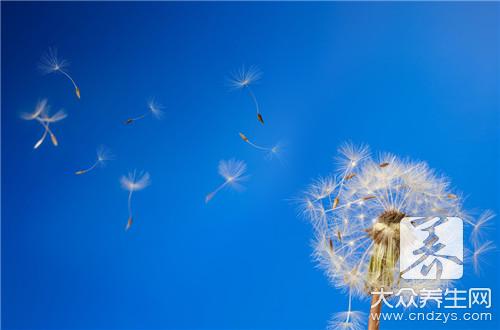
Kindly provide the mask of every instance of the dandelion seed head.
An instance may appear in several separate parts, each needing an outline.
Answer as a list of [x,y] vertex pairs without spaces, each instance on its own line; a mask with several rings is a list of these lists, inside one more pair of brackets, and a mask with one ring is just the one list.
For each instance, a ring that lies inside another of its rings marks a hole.
[[257,81],[261,78],[262,74],[260,70],[255,66],[251,66],[246,70],[244,66],[237,71],[229,78],[229,82],[230,86],[236,89],[241,89],[249,86]]
[[[432,169],[424,162],[404,159],[392,154],[381,154],[376,157],[371,156],[367,146],[355,146],[349,143],[343,145],[339,150],[340,155],[338,159],[339,169],[329,176],[315,180],[305,192],[302,204],[302,212],[311,222],[315,231],[315,242],[314,257],[336,287],[351,291],[356,294],[365,295],[367,290],[372,287],[391,289],[397,289],[402,283],[399,272],[400,221],[406,216],[466,216],[460,195],[452,191],[449,180]],[[485,228],[493,216],[490,212],[481,216],[472,231],[474,241],[480,240],[480,229]],[[491,245],[478,245],[472,257],[478,264],[483,254],[491,249]],[[436,285],[444,284],[444,281],[437,281]]]
[[127,174],[129,175],[126,176],[122,176],[120,179],[121,185],[123,189],[130,191],[138,191],[143,189],[150,185],[151,181],[150,179],[150,175],[148,172],[144,172],[138,173],[134,171]]

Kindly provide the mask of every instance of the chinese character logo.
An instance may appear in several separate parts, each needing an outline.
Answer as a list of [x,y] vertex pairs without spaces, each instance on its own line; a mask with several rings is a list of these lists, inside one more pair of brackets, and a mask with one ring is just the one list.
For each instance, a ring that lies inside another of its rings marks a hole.
[[431,280],[442,279],[460,279],[463,274],[463,223],[461,219],[454,217],[406,217],[401,221],[400,228],[400,267],[401,277],[405,279],[418,280],[427,279]]

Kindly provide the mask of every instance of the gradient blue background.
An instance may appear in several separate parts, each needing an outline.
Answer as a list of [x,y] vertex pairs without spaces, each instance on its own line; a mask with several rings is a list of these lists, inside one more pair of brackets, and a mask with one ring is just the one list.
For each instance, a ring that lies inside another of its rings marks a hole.
[[[328,174],[334,167],[335,149],[345,140],[368,143],[374,151],[389,151],[425,161],[452,178],[454,185],[467,195],[466,207],[499,211],[500,7],[498,3],[145,3],[2,3],[2,326],[9,329],[323,329],[332,313],[346,309],[347,297],[331,287],[310,258],[312,232],[306,220],[298,218],[293,200],[314,177]],[[37,100],[46,97],[54,108],[65,108],[70,117],[52,127],[61,141],[57,149],[46,143],[37,151],[31,148],[43,131],[36,123],[21,121],[19,113],[32,110]],[[222,191],[209,205],[204,205],[205,194],[222,182],[217,173],[218,160],[232,158],[246,160],[251,177],[244,192]],[[228,91],[225,77],[243,65],[258,65],[265,75],[255,89],[267,125],[257,123],[250,100],[244,93]],[[152,186],[134,196],[136,222],[130,232],[123,231],[127,218],[127,193],[120,188],[119,177],[134,168],[151,172]],[[36,68],[40,57],[51,46],[58,48],[60,55],[71,62],[69,70],[81,87],[82,99],[78,102],[68,81],[58,74],[43,76]],[[466,277],[460,287],[485,286],[493,288],[495,305],[499,304],[498,257],[491,253],[482,278]],[[144,110],[147,99],[153,96],[167,108],[164,121],[145,120],[124,127],[123,120]],[[261,144],[287,143],[282,163],[270,160],[238,139],[239,130]],[[81,177],[72,173],[93,161],[97,145],[108,145],[118,157],[105,168]],[[404,323],[405,328],[497,329],[498,322],[456,322],[443,327],[439,322]],[[367,312],[368,302],[356,301],[354,307]],[[385,323],[383,329],[401,329],[401,323]]]

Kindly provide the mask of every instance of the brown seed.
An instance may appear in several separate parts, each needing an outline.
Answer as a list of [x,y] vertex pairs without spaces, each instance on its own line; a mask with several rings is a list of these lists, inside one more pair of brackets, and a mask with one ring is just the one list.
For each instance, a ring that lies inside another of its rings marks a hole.
[[133,121],[134,120],[130,118],[128,119],[123,123],[126,125],[131,124]]
[[332,209],[335,209],[337,206],[339,202],[339,198],[337,196],[334,200],[332,207]]
[[379,167],[383,168],[388,166],[390,164],[388,162],[384,162],[384,163],[379,164]]
[[340,231],[337,231],[337,237],[340,242],[342,242],[342,237]]
[[334,250],[333,246],[333,242],[330,238],[329,241],[329,247],[332,252]]
[[356,174],[355,173],[352,173],[348,174],[345,178],[345,180],[349,180],[356,176]]
[[80,175],[86,172],[84,170],[80,170],[74,173],[77,175]]
[[54,134],[50,134],[50,137],[52,142],[54,146],[58,146],[58,142]]
[[248,142],[248,138],[242,133],[240,132],[239,134],[242,140],[246,142]]
[[77,86],[77,88],[75,88],[75,92],[78,99],[82,98],[81,97],[80,90]]
[[129,230],[133,222],[132,217],[130,217],[127,222],[127,224],[125,228],[125,230]]
[[263,124],[264,124],[263,118],[261,114],[259,112],[257,115],[259,121]]
[[459,197],[455,194],[450,193],[450,194],[447,195],[448,198],[452,199],[456,199]]
[[362,198],[364,201],[376,198],[376,196],[372,195],[370,195]]

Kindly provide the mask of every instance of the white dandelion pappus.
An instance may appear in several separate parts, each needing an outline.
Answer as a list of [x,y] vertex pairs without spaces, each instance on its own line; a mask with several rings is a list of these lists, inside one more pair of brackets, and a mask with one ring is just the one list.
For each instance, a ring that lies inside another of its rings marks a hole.
[[[408,287],[416,290],[421,288],[421,282],[402,280],[399,270],[400,221],[405,217],[417,216],[421,217],[432,216],[446,217],[450,216],[462,218],[467,225],[475,226],[464,210],[460,194],[453,193],[448,179],[439,175],[425,163],[403,159],[391,154],[382,154],[377,157],[371,157],[367,146],[356,147],[351,144],[345,144],[339,149],[340,156],[338,160],[339,170],[331,176],[314,181],[304,195],[301,211],[311,222],[315,231],[314,256],[319,265],[325,270],[328,277],[337,288],[343,289],[349,293],[349,313],[352,296],[362,296],[382,288],[386,291],[393,291],[403,287]],[[476,231],[472,232],[476,248],[472,258],[477,262],[480,256],[492,248],[487,244],[481,245],[476,243],[480,237],[478,233],[493,216],[492,212],[486,212],[476,224]],[[438,280],[432,282],[436,289],[449,285],[450,281]],[[369,321],[370,329],[378,329],[378,325],[370,317]],[[375,293],[372,297],[372,305],[378,297]],[[374,309],[375,313],[380,314],[380,309]]]
[[481,214],[477,221],[472,224],[472,230],[471,239],[473,243],[477,245],[483,238],[484,235],[484,231],[489,230],[487,229],[492,229],[493,226],[492,221],[494,219],[495,215],[492,211],[488,210]]
[[251,66],[247,69],[243,67],[233,74],[229,81],[230,86],[235,89],[243,89],[247,91],[253,102],[255,106],[256,110],[257,118],[262,125],[264,122],[257,99],[250,86],[261,78],[262,74],[259,69],[255,66]]
[[472,259],[474,270],[476,274],[480,274],[482,270],[481,266],[483,262],[484,254],[486,254],[495,250],[496,249],[494,243],[491,241],[487,241],[483,243],[474,243],[474,248],[472,256]]
[[246,178],[244,175],[246,171],[246,166],[245,162],[233,159],[228,160],[222,160],[219,162],[218,171],[221,176],[226,180],[213,191],[206,196],[205,201],[207,203],[222,189],[227,186],[231,186],[235,188],[240,188],[240,182],[245,180]]
[[132,117],[127,119],[124,123],[126,125],[132,124],[134,122],[145,118],[149,115],[157,119],[162,119],[164,114],[164,113],[162,109],[164,108],[154,100],[150,100],[147,105],[147,111],[144,113],[136,117]]
[[38,101],[33,112],[29,113],[23,113],[21,114],[21,118],[25,120],[34,120],[39,117],[42,113],[46,111],[48,107],[48,101],[47,99],[43,99],[39,101]]
[[122,176],[120,180],[121,185],[123,189],[129,191],[128,200],[128,209],[129,217],[125,229],[126,231],[129,230],[133,222],[132,209],[131,204],[132,196],[133,192],[142,190],[151,184],[150,176],[148,172],[142,172],[138,174],[135,170],[131,172],[126,176]]
[[55,72],[59,72],[60,73],[70,80],[74,87],[77,98],[80,99],[81,97],[80,90],[75,81],[69,74],[65,69],[70,65],[67,61],[58,57],[57,50],[56,48],[49,48],[47,52],[43,55],[39,64],[39,68],[43,73],[47,74]]
[[362,312],[347,310],[349,311],[335,313],[332,317],[327,327],[328,330],[359,330],[363,328],[364,322],[366,315]]
[[76,171],[75,174],[78,175],[84,174],[89,172],[100,166],[104,166],[107,161],[114,159],[114,155],[105,146],[101,146],[97,149],[96,154],[96,159],[94,163],[89,167],[85,169]]

